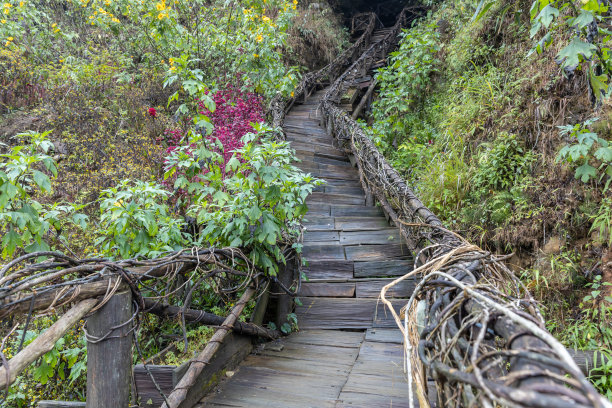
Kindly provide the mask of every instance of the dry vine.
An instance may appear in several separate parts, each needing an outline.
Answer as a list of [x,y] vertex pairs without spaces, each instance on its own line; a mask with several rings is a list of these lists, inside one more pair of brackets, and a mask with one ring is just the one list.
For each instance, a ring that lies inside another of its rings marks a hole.
[[[439,219],[421,202],[403,179],[389,164],[360,126],[337,105],[345,91],[368,72],[373,63],[386,55],[396,42],[406,20],[405,9],[393,29],[383,40],[371,46],[329,89],[323,98],[320,109],[326,121],[328,133],[333,135],[339,144],[355,156],[362,183],[367,195],[375,197],[401,231],[403,237],[415,256],[415,270],[387,285],[381,292],[381,299],[388,306],[404,336],[409,387],[409,405],[414,405],[412,394],[414,388],[421,408],[429,406],[428,381],[433,378],[439,406],[450,407],[468,406],[551,407],[612,407],[584,377],[564,347],[546,330],[536,302],[516,277],[503,263],[503,259],[470,244],[456,234],[445,229]],[[386,292],[400,281],[417,276],[421,279],[405,307],[398,314],[385,296]]]
[[[77,320],[98,310],[118,291],[131,290],[135,313],[125,325],[132,325],[132,333],[138,330],[138,313],[152,311],[170,303],[170,299],[180,299],[182,304],[181,311],[185,341],[184,315],[188,309],[194,292],[206,284],[214,289],[224,299],[231,294],[245,290],[257,291],[264,287],[264,280],[270,279],[254,267],[247,256],[237,249],[194,249],[172,252],[158,259],[111,261],[103,258],[77,259],[55,252],[40,252],[26,255],[12,261],[0,268],[0,316],[3,320],[26,315],[24,334],[27,330],[32,317],[61,311],[70,304],[88,302]],[[6,388],[28,364],[23,364],[18,354],[8,362],[2,353],[0,371],[4,373],[0,384]],[[250,325],[243,325],[238,329],[269,337],[278,337],[278,333],[273,333],[267,329]],[[27,352],[36,357],[47,351],[46,346],[35,350],[31,347]],[[49,330],[38,337],[41,341],[50,336],[63,335],[61,330],[54,334]],[[63,334],[75,323],[73,318],[70,324],[62,326]],[[41,257],[47,258],[44,262],[32,263]],[[87,338],[91,342],[103,341],[104,337],[100,339]],[[17,366],[17,371],[9,372]]]

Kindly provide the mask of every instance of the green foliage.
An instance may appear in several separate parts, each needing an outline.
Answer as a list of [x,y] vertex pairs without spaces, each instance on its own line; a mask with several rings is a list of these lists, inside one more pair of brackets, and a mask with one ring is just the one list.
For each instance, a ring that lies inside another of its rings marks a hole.
[[[79,324],[56,342],[52,349],[29,367],[16,381],[11,387],[4,403],[0,403],[0,407],[17,408],[36,406],[37,401],[43,399],[66,400],[85,400],[84,389],[86,381],[86,342]],[[27,346],[41,334],[54,322],[51,318],[44,318],[36,322],[37,327],[31,328],[25,333],[23,347]],[[11,338],[4,352],[7,357],[11,359],[16,353],[24,332],[18,329]]]
[[604,191],[607,190],[612,180],[612,144],[587,128],[599,119],[595,118],[573,126],[569,125],[559,127],[561,136],[568,138],[571,144],[565,146],[559,151],[556,161],[566,161],[576,167],[575,177],[585,183],[593,179],[602,182],[605,178]]
[[592,221],[592,226],[590,232],[597,231],[598,233],[598,241],[603,244],[607,244],[612,249],[612,198],[606,196],[602,201],[600,206],[596,213],[591,217]]
[[96,242],[104,254],[122,258],[141,257],[150,258],[159,256],[164,252],[177,250],[187,245],[188,241],[182,231],[185,223],[171,215],[168,206],[165,202],[171,194],[153,182],[148,182],[124,180],[118,186],[103,191],[100,200],[100,207],[101,211],[99,237]]
[[607,17],[608,9],[607,3],[596,0],[585,0],[578,3],[565,0],[535,0],[532,5],[530,12],[532,24],[530,34],[533,39],[543,30],[544,34],[533,50],[541,53],[556,40],[570,34],[571,41],[557,53],[556,59],[566,73],[578,69],[586,69],[594,95],[598,100],[609,95],[608,87],[610,76],[612,72],[612,63],[609,45],[612,32],[606,28],[604,22]]
[[405,115],[411,111],[423,96],[430,83],[432,74],[436,72],[438,61],[435,54],[439,51],[439,35],[434,24],[419,26],[404,31],[399,50],[390,54],[388,66],[380,69],[376,77],[380,85],[380,98],[373,103],[373,113],[375,120],[374,128],[377,133],[384,134],[388,144],[395,139],[402,139],[411,132],[410,121],[405,121]]
[[527,204],[524,195],[524,190],[528,187],[530,166],[534,162],[536,157],[533,152],[525,150],[517,140],[515,135],[501,133],[492,144],[483,143],[477,158],[478,165],[472,178],[470,190],[468,197],[473,205],[464,212],[468,218],[480,224],[504,224],[513,216],[517,216],[523,211],[517,211],[519,208],[524,211]]
[[[274,275],[278,267],[277,262],[284,264],[285,260],[279,245],[284,242],[294,242],[300,232],[300,220],[307,211],[305,200],[315,186],[321,182],[291,165],[296,157],[288,142],[278,142],[270,135],[264,134],[271,129],[256,125],[257,134],[250,133],[243,137],[244,146],[234,152],[234,156],[224,165],[223,156],[217,152],[220,146],[209,142],[200,135],[192,132],[189,140],[191,145],[174,151],[166,168],[166,178],[178,175],[174,188],[186,190],[192,198],[187,214],[196,218],[203,227],[200,233],[200,243],[215,246],[235,246],[247,248],[254,263]],[[295,248],[299,251],[301,246],[295,244]]]
[[[2,258],[6,259],[14,255],[21,247],[26,252],[32,252],[50,249],[48,234],[52,226],[58,234],[62,229],[62,224],[67,221],[75,222],[82,227],[86,227],[86,217],[74,212],[74,206],[55,204],[47,207],[33,198],[37,195],[52,192],[51,181],[47,172],[57,177],[57,170],[55,162],[48,154],[53,147],[52,143],[47,139],[48,132],[43,133],[30,132],[17,135],[18,139],[28,140],[29,144],[12,147],[8,153],[0,155],[0,231],[4,231],[1,244],[2,252]],[[72,213],[72,221],[66,217]]]

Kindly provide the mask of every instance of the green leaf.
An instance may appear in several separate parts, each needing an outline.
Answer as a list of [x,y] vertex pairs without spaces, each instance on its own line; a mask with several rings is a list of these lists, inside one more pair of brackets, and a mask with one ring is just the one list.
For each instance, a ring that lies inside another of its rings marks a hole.
[[554,19],[559,16],[559,10],[550,4],[543,8],[537,17],[536,20],[542,23],[546,29],[548,28]]
[[577,66],[581,61],[581,59],[589,59],[598,48],[594,45],[583,41],[578,37],[574,37],[574,39],[565,47],[561,50],[557,56],[557,62],[560,63],[562,68]]
[[35,182],[43,192],[50,191],[51,189],[51,185],[49,177],[45,174],[39,171],[35,170],[33,173],[33,177]]
[[587,163],[584,163],[583,165],[577,168],[575,173],[575,177],[581,179],[582,182],[588,182],[592,177],[596,177],[597,173],[597,170],[592,166]]
[[21,245],[21,239],[20,235],[16,233],[12,228],[8,233],[4,234],[2,241],[3,253],[9,256],[13,255],[17,247]]

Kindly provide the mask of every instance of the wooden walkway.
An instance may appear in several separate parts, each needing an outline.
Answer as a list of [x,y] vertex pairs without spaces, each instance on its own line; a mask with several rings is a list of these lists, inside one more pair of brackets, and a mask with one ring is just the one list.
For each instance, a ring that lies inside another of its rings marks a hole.
[[[285,119],[284,131],[301,161],[297,166],[327,182],[308,198],[309,211],[306,217],[303,255],[307,262],[304,272],[309,281],[302,283],[300,295],[301,305],[296,308],[300,332],[262,347],[248,357],[230,378],[226,379],[197,407],[408,407],[407,381],[403,369],[403,349],[401,335],[390,315],[377,300],[381,288],[396,277],[404,274],[413,267],[409,252],[401,243],[398,229],[391,227],[379,207],[367,206],[365,194],[360,184],[358,172],[345,153],[333,146],[333,141],[321,126],[316,110],[324,91],[319,91],[304,104],[295,106]],[[415,281],[406,281],[390,294],[405,298],[411,294]],[[406,301],[399,300],[396,307],[400,308]]]

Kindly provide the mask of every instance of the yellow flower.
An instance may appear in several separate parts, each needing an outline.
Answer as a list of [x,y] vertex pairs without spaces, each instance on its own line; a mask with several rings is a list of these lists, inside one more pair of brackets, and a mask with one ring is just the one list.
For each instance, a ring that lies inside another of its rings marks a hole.
[[8,41],[12,41],[15,39],[12,37],[8,37],[7,39]]
[[156,9],[159,11],[163,11],[165,8],[165,4],[162,2],[160,2],[156,4]]
[[258,54],[254,54],[252,55],[256,58],[259,58],[259,55]]
[[53,23],[51,27],[53,28],[57,27],[57,23]]
[[263,36],[260,34],[258,34],[256,38],[257,43],[258,42],[262,42],[263,40]]
[[0,21],[3,25],[4,24],[7,22],[5,21],[7,20],[3,19],[1,20]]
[[19,7],[23,7],[24,3],[25,2],[21,1],[20,0]]
[[157,18],[160,20],[164,20],[162,19],[166,16],[165,15],[164,13],[159,13]]
[[293,99],[294,96],[294,92],[292,91],[290,95]]

